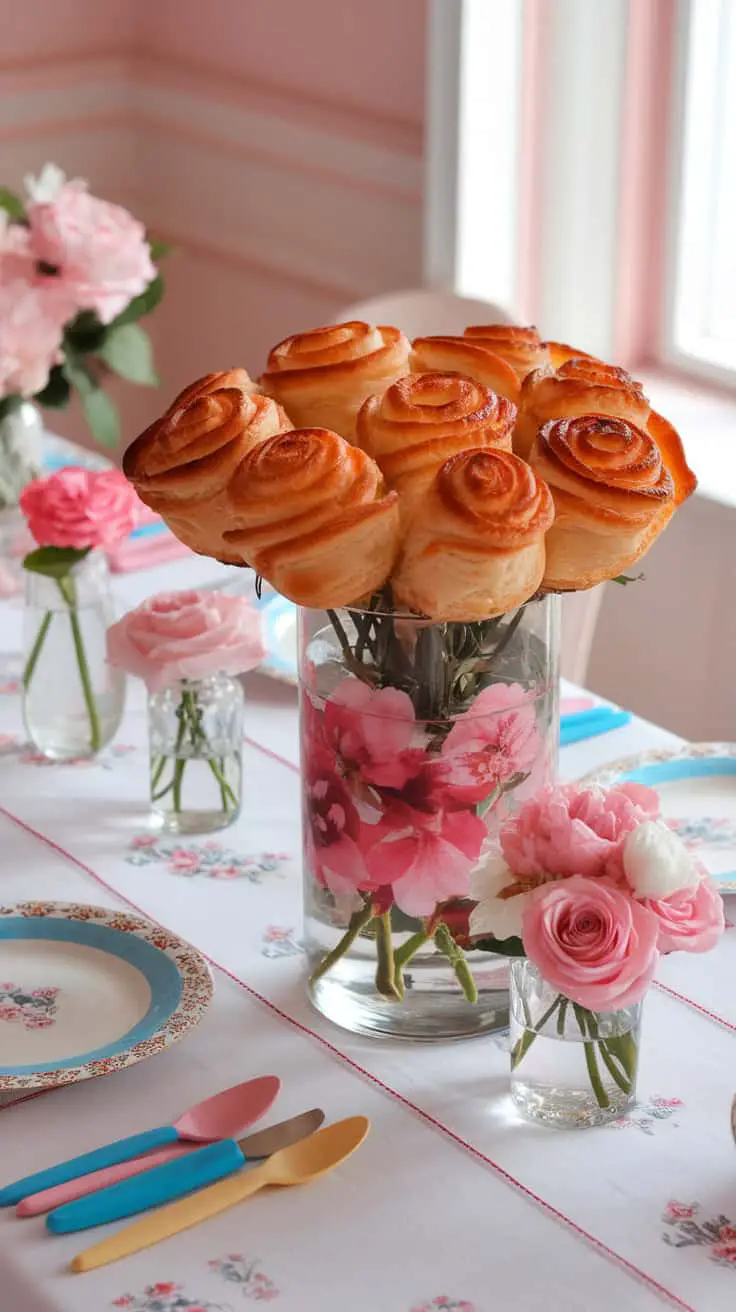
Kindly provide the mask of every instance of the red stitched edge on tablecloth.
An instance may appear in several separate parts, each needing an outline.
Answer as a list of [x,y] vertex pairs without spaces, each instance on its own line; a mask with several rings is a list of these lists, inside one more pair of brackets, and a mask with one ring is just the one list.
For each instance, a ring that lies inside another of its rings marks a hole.
[[[203,951],[202,956],[213,966],[274,1014],[298,1030],[314,1039],[332,1054],[359,1074],[486,1165],[498,1176],[601,1253],[614,1261],[635,1278],[666,1298],[675,1306],[686,1312],[697,1312],[694,1308],[646,1273],[575,1222],[455,1132],[348,1056],[328,1040],[288,1014]],[[71,862],[114,896],[131,907],[143,917],[165,928],[134,902],[122,894],[82,861],[1,806],[0,814]]]
[[[654,981],[653,986],[678,1001],[698,1012],[723,1028],[736,1034],[736,1026],[724,1018],[713,1012],[667,985]],[[255,740],[247,736],[243,739],[250,746],[270,758],[283,765],[294,773],[299,773],[299,766]]]

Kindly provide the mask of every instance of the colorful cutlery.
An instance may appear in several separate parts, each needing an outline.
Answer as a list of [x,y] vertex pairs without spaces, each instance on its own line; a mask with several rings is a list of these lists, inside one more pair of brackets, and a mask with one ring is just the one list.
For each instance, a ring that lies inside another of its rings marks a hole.
[[139,1174],[132,1179],[119,1183],[54,1210],[46,1217],[46,1226],[53,1233],[70,1233],[127,1217],[183,1196],[233,1173],[249,1161],[267,1157],[310,1136],[325,1121],[322,1109],[313,1109],[237,1141],[228,1139],[198,1150],[184,1158]]
[[294,1145],[275,1154],[259,1167],[243,1172],[148,1216],[76,1256],[70,1263],[70,1271],[79,1272],[91,1270],[138,1252],[220,1213],[267,1186],[288,1186],[304,1184],[334,1169],[361,1145],[369,1131],[370,1123],[366,1117],[356,1116],[327,1126]]
[[240,1132],[256,1121],[268,1111],[280,1088],[280,1080],[273,1075],[253,1079],[223,1091],[195,1105],[171,1124],[133,1135],[28,1176],[0,1190],[0,1206],[15,1205],[27,1196],[101,1169],[115,1166],[163,1145],[178,1144],[183,1140],[198,1143],[209,1143]]

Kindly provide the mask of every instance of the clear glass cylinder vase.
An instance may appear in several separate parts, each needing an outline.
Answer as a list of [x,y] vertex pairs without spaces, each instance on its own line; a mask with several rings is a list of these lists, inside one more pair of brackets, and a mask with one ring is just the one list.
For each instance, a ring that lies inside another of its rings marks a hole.
[[106,557],[102,552],[93,551],[59,579],[26,570],[24,629],[23,719],[30,740],[46,758],[62,761],[93,756],[112,739],[121,722],[125,693],[125,673],[106,663],[106,631],[115,618]]
[[639,1053],[642,1002],[611,1012],[593,1012],[574,1003],[543,979],[535,965],[527,959],[516,959],[511,966],[510,1009],[511,1099],[524,1118],[566,1128],[580,1128],[605,1124],[622,1116],[635,1100]]
[[241,812],[244,689],[238,679],[220,672],[199,680],[183,679],[161,691],[149,694],[150,792],[153,815],[166,831],[174,833],[203,833],[223,828],[233,823]]
[[306,946],[310,970],[309,995],[322,1014],[349,1030],[421,1040],[459,1039],[508,1024],[508,964],[486,953],[458,953],[467,929],[471,870],[500,825],[521,802],[555,778],[558,742],[559,598],[545,596],[501,617],[478,623],[437,623],[385,610],[301,611],[299,642]]

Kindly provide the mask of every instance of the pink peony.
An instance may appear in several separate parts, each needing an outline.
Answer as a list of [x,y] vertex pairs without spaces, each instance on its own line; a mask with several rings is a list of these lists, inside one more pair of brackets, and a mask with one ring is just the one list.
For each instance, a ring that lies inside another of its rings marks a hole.
[[523,688],[517,684],[506,685],[499,683],[485,689],[476,697],[471,710],[458,717],[443,744],[440,765],[442,783],[449,796],[469,806],[487,799],[498,786],[508,781],[513,775],[526,773],[533,767],[539,748],[539,736],[534,708]]
[[5,282],[3,278],[5,259],[0,261],[0,397],[16,394],[30,398],[45,387],[53,364],[59,363],[64,324],[74,315],[74,304],[56,279],[30,281],[17,277]]
[[76,467],[70,467],[28,483],[20,496],[20,507],[26,517],[31,534],[40,546],[70,547],[77,549],[109,547],[129,534],[138,522],[138,498],[121,472],[117,470],[98,472]]
[[582,788],[576,785],[549,787],[527,802],[501,830],[500,841],[505,859],[514,875],[523,878],[550,875],[560,877],[578,874],[588,877],[597,877],[605,874],[622,875],[622,841],[628,833],[644,822],[656,817],[659,811],[658,797],[654,791],[638,784],[623,784],[605,791],[596,787]]
[[716,946],[725,930],[724,904],[715,881],[706,874],[695,887],[686,887],[660,900],[642,899],[641,903],[656,919],[659,931],[658,947],[660,952],[667,953],[677,950],[693,952],[705,952]]
[[654,975],[659,955],[657,948],[658,922],[645,907],[603,880],[573,876],[545,886],[529,900],[524,910],[522,925],[525,952],[549,984],[574,1002],[594,1012],[607,1012],[630,1006],[641,999]]
[[408,694],[394,688],[372,689],[358,679],[346,679],[327,700],[324,710],[324,739],[340,758],[348,773],[355,771],[367,782],[379,786],[400,789],[419,769],[424,757],[423,744],[411,745],[416,737],[416,723],[414,707]]
[[126,209],[91,196],[79,182],[62,185],[51,200],[29,202],[28,213],[32,242],[37,259],[57,270],[61,282],[74,297],[77,308],[95,310],[102,323],[109,324],[157,276],[143,226]]
[[371,844],[366,853],[367,868],[376,884],[391,884],[395,903],[409,916],[431,916],[437,903],[454,897],[461,898],[468,892],[470,872],[478,858],[487,831],[482,819],[470,810],[445,810],[437,806],[413,806],[404,801],[396,801],[388,807],[382,820],[373,828]]
[[220,592],[191,590],[177,593],[164,593],[151,597],[107,630],[107,652],[108,662],[144,679],[149,691],[159,691],[182,679],[199,679],[218,672],[236,674],[252,669],[260,663],[264,655],[259,615],[245,598],[229,596]]

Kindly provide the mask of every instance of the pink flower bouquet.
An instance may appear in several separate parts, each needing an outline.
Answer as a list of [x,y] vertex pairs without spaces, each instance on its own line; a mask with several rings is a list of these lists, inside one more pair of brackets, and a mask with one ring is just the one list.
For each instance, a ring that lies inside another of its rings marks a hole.
[[[164,714],[170,701],[177,726],[171,753],[159,742],[151,744],[151,799],[161,812],[170,807],[175,817],[181,817],[184,774],[189,759],[204,760],[219,789],[224,824],[236,817],[240,806],[240,761],[242,749],[242,690],[235,684],[237,712],[234,717],[237,739],[230,754],[212,741],[211,707],[201,681],[220,675],[235,675],[254,669],[265,657],[258,614],[246,599],[212,591],[191,591],[157,595],[144,602],[107,630],[107,654],[109,663],[143,679],[151,695],[150,703]],[[237,757],[236,770],[228,774],[229,755]],[[218,692],[213,699],[215,708],[224,698]]]
[[488,847],[470,875],[469,941],[477,948],[527,958],[553,999],[540,1016],[525,1015],[512,1050],[512,1070],[516,1070],[533,1044],[554,1022],[558,1038],[565,1037],[567,1016],[571,1013],[585,1045],[587,1069],[600,1108],[611,1102],[602,1073],[628,1098],[633,1094],[638,1052],[627,1027],[610,1018],[638,1006],[654,976],[660,955],[677,949],[699,953],[715,947],[724,929],[723,903],[715,883],[693,859],[680,839],[660,818],[657,794],[641,785],[623,784],[608,790],[573,785],[550,787],[526,803],[500,830],[498,843]]

